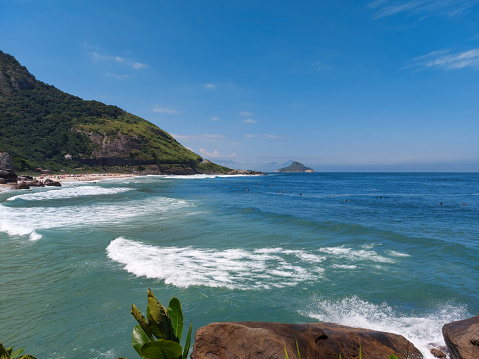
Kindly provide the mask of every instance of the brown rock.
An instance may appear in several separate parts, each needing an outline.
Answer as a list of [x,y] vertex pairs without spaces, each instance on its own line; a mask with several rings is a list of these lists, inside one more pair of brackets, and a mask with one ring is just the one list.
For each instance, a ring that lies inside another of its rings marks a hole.
[[466,359],[479,358],[479,315],[465,320],[449,323],[443,326],[442,330],[445,341],[450,354],[450,359]]
[[262,359],[284,359],[286,349],[290,358],[297,358],[296,337],[302,358],[338,359],[340,353],[343,358],[358,359],[361,346],[362,357],[370,359],[384,359],[393,354],[403,359],[408,347],[409,359],[419,359],[423,357],[414,345],[400,335],[365,329],[354,328],[330,323],[288,324],[261,322],[232,322],[228,323],[212,323],[197,330],[191,359],[245,359],[249,358]]
[[27,183],[23,182],[21,182],[11,187],[13,189],[30,189],[30,187]]
[[56,181],[52,181],[50,180],[49,182],[45,181],[45,186],[55,186],[60,187],[62,186],[60,182]]
[[447,355],[442,351],[435,348],[434,348],[430,350],[431,354],[436,358],[447,358]]
[[34,181],[25,181],[25,183],[31,187],[44,187],[44,186],[43,182],[36,180],[32,180]]
[[8,153],[4,152],[0,152],[0,178],[6,179],[9,182],[16,182],[17,180],[17,176],[14,170],[12,162]]

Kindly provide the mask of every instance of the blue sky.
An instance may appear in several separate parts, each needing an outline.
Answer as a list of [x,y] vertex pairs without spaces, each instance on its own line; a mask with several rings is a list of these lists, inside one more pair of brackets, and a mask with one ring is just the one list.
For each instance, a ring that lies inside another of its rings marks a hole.
[[269,170],[289,160],[296,160],[321,171],[479,171],[479,0],[268,1],[184,0],[158,1],[0,0],[0,49],[14,56],[39,79],[71,94],[112,104],[147,119],[173,135],[179,142],[210,160],[236,168]]

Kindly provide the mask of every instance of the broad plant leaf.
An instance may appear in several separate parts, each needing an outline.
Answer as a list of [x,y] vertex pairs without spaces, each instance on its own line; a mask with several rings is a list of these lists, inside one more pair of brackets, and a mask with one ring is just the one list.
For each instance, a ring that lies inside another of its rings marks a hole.
[[190,322],[190,326],[188,331],[184,348],[182,359],[187,359],[189,352],[191,341],[192,323],[193,322]]
[[141,357],[141,348],[143,345],[151,340],[141,327],[140,325],[136,325],[133,330],[132,337],[132,344],[134,348],[138,353]]
[[183,317],[181,305],[180,301],[176,298],[172,298],[169,303],[167,310],[171,322],[173,333],[178,340],[178,344],[181,340],[183,328]]
[[133,303],[131,311],[132,316],[136,319],[140,326],[143,330],[146,335],[153,341],[153,337],[147,320]]
[[176,359],[180,358],[182,353],[182,349],[181,345],[173,341],[161,339],[155,341],[151,341],[143,345],[141,349],[141,354],[143,358],[150,359]]
[[[148,301],[149,313],[148,320],[156,323],[158,328],[161,333],[159,337],[178,342],[177,338],[174,336],[172,327],[171,322],[166,309],[156,298],[153,293],[149,288],[148,291]],[[155,326],[150,323],[150,327],[154,335],[158,337],[157,335]]]
[[37,359],[37,358],[31,355],[23,355],[17,358],[18,359]]
[[10,359],[14,359],[18,357],[22,352],[23,354],[24,348],[20,348],[16,350],[11,353],[10,358]]
[[0,342],[0,359],[9,359],[9,354],[2,344]]
[[392,355],[387,359],[398,359],[398,357],[394,355]]

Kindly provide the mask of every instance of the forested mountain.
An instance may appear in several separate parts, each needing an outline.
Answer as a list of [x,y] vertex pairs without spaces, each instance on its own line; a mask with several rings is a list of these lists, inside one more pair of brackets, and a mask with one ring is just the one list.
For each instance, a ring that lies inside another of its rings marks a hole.
[[136,166],[157,168],[159,172],[188,173],[225,172],[229,169],[203,160],[200,156],[182,146],[170,135],[153,124],[118,107],[104,104],[96,101],[87,101],[61,91],[54,87],[38,80],[12,56],[0,51],[0,149],[9,153],[17,170],[29,170],[39,167],[44,167],[56,170],[63,168],[69,169],[88,166]]

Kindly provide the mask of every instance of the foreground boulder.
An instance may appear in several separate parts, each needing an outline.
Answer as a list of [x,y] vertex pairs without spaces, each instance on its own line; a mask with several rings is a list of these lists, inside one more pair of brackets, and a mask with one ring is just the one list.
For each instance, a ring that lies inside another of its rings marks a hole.
[[443,334],[448,350],[449,350],[451,359],[466,359],[479,358],[479,315],[465,320],[457,321],[444,325],[442,329]]
[[8,182],[16,182],[17,180],[17,176],[14,170],[12,162],[8,153],[4,152],[0,152],[0,178],[7,181]]
[[408,359],[419,359],[423,357],[417,348],[403,336],[379,331],[355,328],[329,323],[295,324],[286,324],[263,322],[229,322],[224,323],[212,323],[197,330],[191,359],[245,359],[249,358],[262,359],[285,359],[285,347],[290,358],[297,358],[296,338],[302,358],[338,359],[340,354],[342,358],[355,359],[359,358],[360,346],[363,358],[374,359],[386,359],[393,354],[400,358],[405,358],[406,350],[409,354]]

